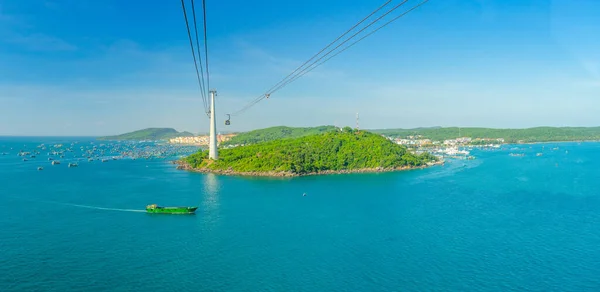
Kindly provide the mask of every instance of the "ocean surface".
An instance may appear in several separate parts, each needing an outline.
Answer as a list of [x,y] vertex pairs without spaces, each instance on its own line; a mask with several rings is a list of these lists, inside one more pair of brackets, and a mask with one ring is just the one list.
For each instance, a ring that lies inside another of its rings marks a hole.
[[[5,138],[0,139],[0,291],[403,291],[600,291],[600,143],[555,143],[528,145],[506,145],[495,151],[472,150],[476,160],[455,160],[432,168],[394,173],[317,176],[288,179],[252,178],[207,175],[176,170],[166,159],[125,159],[79,163],[79,167],[69,169],[66,162],[52,166],[45,153],[25,162],[17,154],[20,149],[31,150],[41,144],[90,145],[90,138]],[[189,216],[146,214],[143,209],[152,202],[161,205],[198,205],[198,214]],[[511,157],[508,153],[525,153],[524,157]]]

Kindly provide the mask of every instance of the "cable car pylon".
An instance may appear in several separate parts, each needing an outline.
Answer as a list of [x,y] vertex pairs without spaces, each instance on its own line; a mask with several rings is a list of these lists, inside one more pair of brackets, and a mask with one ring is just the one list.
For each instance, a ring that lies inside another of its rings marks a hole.
[[217,145],[216,128],[215,105],[215,101],[216,89],[211,89],[210,92],[211,105],[210,110],[210,125],[209,148],[209,158],[215,160],[219,159],[218,158],[218,150]]

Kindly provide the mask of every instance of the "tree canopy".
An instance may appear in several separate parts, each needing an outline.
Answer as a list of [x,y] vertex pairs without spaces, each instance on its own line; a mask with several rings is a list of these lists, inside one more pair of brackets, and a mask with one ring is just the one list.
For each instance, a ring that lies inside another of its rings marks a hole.
[[287,138],[294,138],[317,134],[328,132],[335,131],[337,127],[331,126],[325,126],[301,128],[278,126],[279,127],[274,127],[256,130],[248,132],[242,133],[223,143],[223,145],[244,145],[253,144]]

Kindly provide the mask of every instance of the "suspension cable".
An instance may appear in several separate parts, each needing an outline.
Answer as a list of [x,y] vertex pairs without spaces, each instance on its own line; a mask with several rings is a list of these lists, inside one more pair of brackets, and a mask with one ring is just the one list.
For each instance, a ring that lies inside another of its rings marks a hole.
[[194,49],[193,44],[191,33],[187,16],[187,13],[185,7],[184,0],[181,0],[182,7],[185,21],[189,40],[192,53],[196,72],[198,83],[201,90],[201,98],[202,96],[205,112],[208,116],[208,109],[206,103],[206,99],[204,95],[204,91],[202,85],[201,79],[196,58],[196,54]]
[[206,62],[205,63],[206,67],[207,83],[207,90],[211,91],[210,86],[209,65],[208,58],[208,54],[207,35],[207,27],[206,22],[207,24],[206,13],[206,1],[204,0],[202,2],[203,6],[204,20],[204,36],[205,54],[205,58]]
[[271,91],[267,92],[267,94],[271,94],[277,91],[297,79],[297,77],[304,72],[309,68],[333,52],[352,39],[364,31],[371,26],[379,21],[390,13],[397,9],[409,1],[405,0],[400,3],[376,19],[342,42],[322,56],[316,60],[312,62],[309,66],[305,68],[294,76],[293,78],[285,82],[277,87]]
[[204,101],[207,102],[207,100],[208,92],[205,84],[203,68],[202,59],[201,49],[200,49],[198,32],[197,27],[197,23],[195,9],[194,0],[191,0],[191,5],[193,16],[194,28],[195,32],[196,44],[198,55],[199,64],[202,83],[202,89],[204,97]]
[[279,90],[323,64],[376,32],[426,3],[430,0],[425,0],[416,5],[365,35],[326,59],[322,61],[321,60],[329,55],[346,43],[396,9],[405,4],[409,0],[404,0],[404,1],[392,8],[384,14],[373,21],[359,31],[342,42],[322,56],[318,59],[314,61],[308,66],[304,68],[299,72],[297,71],[303,67],[318,55],[356,27],[389,3],[389,1],[382,5],[368,16],[323,49],[285,78],[270,89],[266,93],[259,96],[242,108],[232,114],[234,117],[241,114],[259,102],[268,97],[273,93]]
[[[429,1],[430,0],[424,0],[396,17],[372,31],[362,37],[356,41],[347,46],[333,55],[312,67],[306,71],[302,72],[291,80],[288,84],[294,81],[308,73],[321,65],[325,63],[334,57],[340,54],[351,47],[355,45],[359,42],[363,40],[376,32],[386,26],[407,14]],[[273,93],[282,88],[278,88],[270,93]]]

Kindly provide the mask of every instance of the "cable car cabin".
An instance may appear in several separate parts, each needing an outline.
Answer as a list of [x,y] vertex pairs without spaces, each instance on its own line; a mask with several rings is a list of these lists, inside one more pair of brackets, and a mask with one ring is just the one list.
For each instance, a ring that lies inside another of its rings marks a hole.
[[227,114],[228,118],[225,122],[225,125],[230,125],[230,114]]

